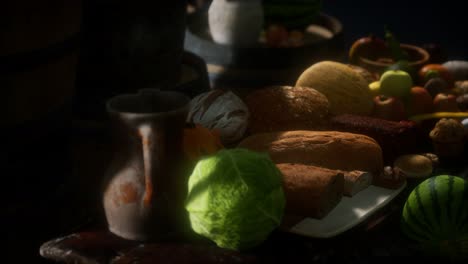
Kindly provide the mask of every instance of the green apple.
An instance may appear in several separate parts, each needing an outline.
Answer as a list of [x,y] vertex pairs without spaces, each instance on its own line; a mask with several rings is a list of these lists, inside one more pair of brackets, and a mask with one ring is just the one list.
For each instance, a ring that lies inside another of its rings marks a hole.
[[393,64],[388,67],[387,67],[386,71],[389,70],[399,70],[407,72],[411,76],[414,81],[417,76],[417,72],[414,67],[410,65],[410,63],[406,60],[400,60]]
[[407,97],[410,93],[411,87],[413,86],[413,82],[411,76],[407,72],[399,70],[389,70],[384,72],[380,79],[380,90],[379,88],[380,94],[390,96],[394,96],[398,97],[403,98]]

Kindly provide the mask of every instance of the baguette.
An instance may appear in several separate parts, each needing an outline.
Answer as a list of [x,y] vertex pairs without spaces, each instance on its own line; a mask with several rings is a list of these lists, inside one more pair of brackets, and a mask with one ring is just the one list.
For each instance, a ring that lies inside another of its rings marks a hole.
[[238,148],[246,148],[255,151],[268,153],[275,164],[284,163],[297,163],[322,167],[338,170],[351,171],[357,170],[369,172],[373,175],[378,175],[382,172],[383,168],[382,150],[375,140],[364,135],[343,132],[329,131],[289,131],[285,132],[276,132],[256,134],[250,136],[239,143]]

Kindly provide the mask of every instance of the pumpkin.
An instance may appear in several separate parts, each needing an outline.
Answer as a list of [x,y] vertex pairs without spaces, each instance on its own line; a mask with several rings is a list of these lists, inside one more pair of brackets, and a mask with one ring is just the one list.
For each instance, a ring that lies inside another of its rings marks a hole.
[[204,127],[199,124],[188,123],[185,128],[184,131],[183,143],[184,153],[190,161],[198,161],[202,156],[214,154],[215,153],[224,147],[221,142],[220,138],[220,134],[218,130],[210,130]]

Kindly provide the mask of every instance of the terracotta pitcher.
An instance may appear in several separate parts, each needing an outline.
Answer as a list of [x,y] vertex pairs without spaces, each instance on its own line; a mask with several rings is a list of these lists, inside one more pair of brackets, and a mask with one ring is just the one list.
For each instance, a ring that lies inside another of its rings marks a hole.
[[188,108],[189,98],[180,93],[170,91],[148,90],[142,90],[137,94],[120,95],[107,100],[107,110],[111,119],[114,142],[114,157],[107,172],[103,200],[104,209],[109,229],[112,233],[124,238],[134,240],[152,240],[162,238],[172,232],[177,232],[178,225],[182,223],[184,218],[183,201],[185,197],[186,185],[186,179],[182,171],[183,155],[183,132]]

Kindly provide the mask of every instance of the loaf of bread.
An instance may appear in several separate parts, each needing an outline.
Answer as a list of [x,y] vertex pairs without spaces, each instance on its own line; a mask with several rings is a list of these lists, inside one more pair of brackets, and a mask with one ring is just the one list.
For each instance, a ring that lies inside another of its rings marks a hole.
[[344,184],[343,193],[346,197],[347,196],[351,197],[363,190],[367,188],[368,186],[372,184],[373,177],[371,173],[362,171],[355,170],[353,171],[337,171],[343,173],[344,177]]
[[343,193],[343,183],[344,179],[343,174],[333,170],[329,170],[318,167],[299,164],[282,163],[284,164],[276,164],[283,175],[283,188],[286,199],[286,214],[289,214],[320,219],[326,216],[341,200]]
[[261,152],[267,152],[276,164],[283,163],[297,163],[318,166],[337,170],[352,171],[356,170],[369,172],[375,175],[380,174],[383,168],[382,151],[377,142],[373,139],[365,135],[342,132],[330,131],[301,131],[276,132],[255,134],[246,138],[239,143],[238,147]]
[[343,184],[343,195],[346,196],[351,197],[365,189],[372,184],[372,180],[373,178],[371,173],[357,170],[351,171],[335,170],[322,167],[307,165],[295,164],[291,164],[292,167],[297,166],[305,169],[305,168],[309,170],[308,175],[315,175],[319,174],[324,175],[330,175],[334,176],[342,173],[344,179]]
[[329,117],[329,103],[327,98],[322,94],[314,89],[308,88],[284,86],[275,86],[253,91],[246,96],[245,101],[250,112],[250,118],[248,131],[253,134],[254,133],[293,130],[307,130],[322,127]]
[[338,131],[362,134],[370,137],[377,141],[382,149],[384,165],[393,165],[394,160],[400,155],[424,152],[430,151],[427,146],[430,146],[429,138],[416,123],[409,121],[402,121],[398,122],[365,116],[354,115],[348,114],[331,117],[328,129]]

